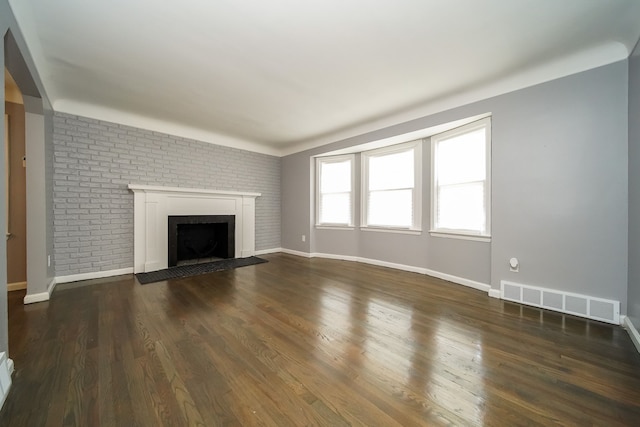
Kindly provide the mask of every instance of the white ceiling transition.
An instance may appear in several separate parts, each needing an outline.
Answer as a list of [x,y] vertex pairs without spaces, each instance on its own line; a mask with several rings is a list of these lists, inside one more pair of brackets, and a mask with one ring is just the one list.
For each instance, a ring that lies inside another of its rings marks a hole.
[[640,0],[379,0],[121,0],[99,1],[73,0],[10,0],[54,110],[107,120],[281,156],[484,98],[627,58],[640,36]]

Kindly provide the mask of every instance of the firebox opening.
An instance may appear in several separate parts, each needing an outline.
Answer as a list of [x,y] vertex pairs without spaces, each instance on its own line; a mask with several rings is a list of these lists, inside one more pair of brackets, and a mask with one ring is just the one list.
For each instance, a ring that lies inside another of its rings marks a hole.
[[235,257],[235,217],[231,215],[209,215],[207,216],[169,216],[168,221],[169,228],[168,263],[169,267],[196,263],[209,262],[222,259]]

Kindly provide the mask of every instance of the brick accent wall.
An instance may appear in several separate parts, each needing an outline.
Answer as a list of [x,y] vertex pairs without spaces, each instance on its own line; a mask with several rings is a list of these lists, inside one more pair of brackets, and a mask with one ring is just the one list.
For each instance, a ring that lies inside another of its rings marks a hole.
[[256,250],[280,247],[280,170],[281,160],[277,157],[212,144],[69,114],[55,113],[53,120],[54,157],[53,162],[54,252],[55,274],[60,276],[120,269],[133,266],[133,194],[127,188],[128,183],[236,191],[260,192],[263,196],[256,198]]

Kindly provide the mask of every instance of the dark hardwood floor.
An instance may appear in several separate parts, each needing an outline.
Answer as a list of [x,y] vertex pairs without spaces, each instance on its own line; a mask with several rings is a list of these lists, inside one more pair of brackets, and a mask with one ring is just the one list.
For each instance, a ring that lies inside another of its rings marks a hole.
[[23,292],[11,292],[9,298],[10,355],[15,363],[13,386],[0,415],[0,426],[180,426],[255,425],[276,426],[551,425],[640,425],[640,357],[623,328],[500,301],[475,290],[422,275],[356,263],[273,254],[264,256],[270,263],[142,286],[129,276],[58,286],[49,302],[22,306]]

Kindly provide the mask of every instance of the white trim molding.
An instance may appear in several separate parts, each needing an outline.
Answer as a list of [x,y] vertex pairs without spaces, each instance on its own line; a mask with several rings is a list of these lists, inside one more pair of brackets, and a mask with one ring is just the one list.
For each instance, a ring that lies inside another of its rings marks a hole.
[[59,276],[55,279],[57,284],[74,282],[86,280],[97,279],[117,276],[129,274],[133,274],[133,267],[129,267],[127,268],[119,269],[77,274],[64,276]]
[[484,292],[489,293],[491,289],[490,285],[479,282],[472,280],[455,276],[448,274],[439,272],[432,270],[426,270],[427,272],[425,274],[458,284],[473,288]]
[[282,248],[281,251],[283,253],[302,257],[307,258],[312,258],[313,254],[306,252],[300,251],[284,248]]
[[476,289],[491,294],[491,289],[490,285],[476,281],[425,268],[395,263],[379,260],[361,257],[345,255],[322,253],[309,253],[283,248],[280,252],[307,258],[320,258],[358,262],[405,271],[431,276],[454,283]]
[[316,253],[311,253],[309,257],[310,258],[315,258],[315,257],[335,260],[350,261],[355,262],[359,262],[359,258],[354,256],[342,255],[338,254]]
[[56,280],[57,279],[53,278],[48,285],[46,291],[44,292],[33,294],[28,294],[24,296],[23,302],[25,305],[28,304],[47,301],[49,300],[52,294],[56,284]]
[[501,297],[501,292],[499,289],[495,289],[491,288],[488,292],[488,294],[490,297],[500,299]]
[[24,296],[23,302],[25,305],[35,303],[47,301],[50,299],[50,294],[47,292],[42,292],[40,293],[32,294],[28,294]]
[[255,253],[256,256],[274,253],[278,253],[283,251],[283,249],[281,248],[272,248],[268,249],[256,250]]
[[622,320],[622,325],[627,331],[638,352],[640,352],[640,333],[631,320],[628,316],[621,316]]

